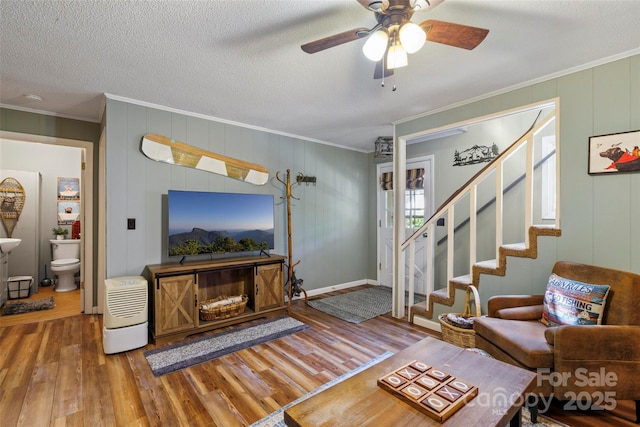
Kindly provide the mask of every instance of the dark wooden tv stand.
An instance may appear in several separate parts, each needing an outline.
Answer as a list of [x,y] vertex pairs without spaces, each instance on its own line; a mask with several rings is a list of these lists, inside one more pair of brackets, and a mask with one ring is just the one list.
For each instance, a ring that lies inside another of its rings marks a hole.
[[[178,340],[190,335],[263,317],[286,313],[286,307],[284,301],[284,257],[279,255],[238,257],[203,261],[158,264],[146,266],[145,272],[149,285],[149,325],[152,339],[156,343],[162,343]],[[199,303],[220,296],[234,296],[243,294],[248,295],[248,303],[243,313],[231,318],[209,321],[199,320]]]

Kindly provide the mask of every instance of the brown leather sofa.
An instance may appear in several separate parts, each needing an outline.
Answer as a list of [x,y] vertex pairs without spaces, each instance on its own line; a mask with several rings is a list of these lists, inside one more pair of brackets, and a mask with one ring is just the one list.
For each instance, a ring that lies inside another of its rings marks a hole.
[[[527,405],[532,409],[532,419],[537,416],[537,404],[543,399],[552,396],[562,401],[584,402],[583,398],[590,398],[593,403],[610,410],[619,400],[635,400],[637,423],[640,415],[640,275],[602,267],[561,261],[556,263],[552,271],[561,277],[587,283],[610,285],[601,325],[567,325],[547,327],[541,321],[544,295],[512,295],[496,296],[489,299],[487,316],[474,319],[475,345],[497,359],[538,373],[535,388],[530,392]],[[586,406],[581,403],[578,407],[582,409]]]

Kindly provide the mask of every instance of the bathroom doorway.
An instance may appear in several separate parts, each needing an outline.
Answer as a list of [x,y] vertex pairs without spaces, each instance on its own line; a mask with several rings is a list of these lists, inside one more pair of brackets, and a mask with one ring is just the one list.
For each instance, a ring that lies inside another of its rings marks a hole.
[[[57,305],[63,302],[73,307],[62,307],[63,317],[83,312],[89,314],[94,312],[94,255],[92,250],[94,238],[92,230],[94,222],[93,214],[93,156],[94,144],[90,142],[9,132],[0,132],[0,149],[10,147],[8,150],[3,150],[3,159],[0,168],[8,170],[7,159],[16,148],[27,154],[20,157],[20,161],[11,161],[11,168],[38,172],[41,176],[45,170],[48,175],[56,175],[43,180],[41,191],[41,200],[46,201],[57,188],[58,178],[78,178],[80,194],[78,203],[81,244],[81,261],[79,289],[63,296],[63,292],[53,293]],[[53,227],[58,227],[58,202],[42,204],[39,237],[40,246],[38,260],[38,269],[32,274],[39,284],[44,278],[54,278],[49,268],[51,261],[51,245],[49,240],[55,238],[51,231]],[[52,165],[57,162],[74,166],[57,168]],[[67,238],[72,238],[71,225],[66,227],[69,231]],[[43,295],[53,289],[40,288]],[[39,292],[36,297],[40,299]]]

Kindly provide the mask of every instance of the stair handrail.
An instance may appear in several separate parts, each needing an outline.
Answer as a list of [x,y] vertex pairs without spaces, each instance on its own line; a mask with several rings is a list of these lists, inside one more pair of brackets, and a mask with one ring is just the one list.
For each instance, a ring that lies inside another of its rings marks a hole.
[[551,114],[544,118],[543,121],[536,125],[542,113],[542,109],[538,114],[533,123],[522,135],[505,150],[488,163],[488,164],[475,174],[460,187],[446,200],[441,204],[435,212],[421,227],[417,229],[401,244],[400,249],[405,250],[413,240],[414,241],[424,233],[435,220],[441,216],[456,202],[469,191],[474,184],[494,169],[499,162],[510,155],[526,141],[529,134],[543,127],[551,120],[555,119],[555,115]]
[[[424,247],[425,251],[424,279],[426,287],[426,307],[431,307],[431,295],[434,291],[435,285],[434,263],[435,259],[435,222],[446,215],[447,221],[447,236],[440,240],[448,240],[446,259],[446,294],[451,295],[451,286],[454,279],[454,237],[456,229],[454,213],[457,203],[465,196],[469,196],[470,209],[468,221],[470,227],[469,260],[470,271],[473,272],[473,266],[477,264],[476,251],[476,219],[478,212],[494,202],[496,206],[496,267],[488,267],[492,264],[485,264],[485,268],[504,268],[499,256],[503,241],[502,231],[503,211],[503,200],[505,193],[523,179],[526,180],[525,230],[529,230],[532,225],[533,175],[538,165],[556,153],[556,148],[535,165],[533,159],[534,153],[535,135],[557,118],[557,106],[553,111],[541,120],[543,110],[539,111],[531,126],[522,135],[454,192],[448,198],[423,225],[414,231],[400,246],[400,252],[407,250],[408,275],[409,319],[412,319],[411,313],[414,300],[416,242],[421,235],[426,238]],[[505,188],[503,184],[503,167],[508,158],[523,147],[526,147],[526,170],[523,178],[517,178]],[[496,193],[493,199],[478,209],[476,205],[478,186],[494,171],[496,182]],[[525,232],[525,247],[529,248],[529,232]],[[559,129],[556,121],[555,135],[557,136]],[[558,224],[559,212],[556,212],[556,227]],[[556,189],[558,190],[558,175],[556,174]]]
[[[548,160],[556,154],[556,150],[552,150],[538,161],[534,166],[534,170],[538,169]],[[504,194],[507,194],[511,190],[526,177],[526,174],[522,174],[511,183],[504,188]],[[497,201],[495,196],[490,200],[488,201],[477,210],[478,213],[481,213]],[[467,218],[454,227],[454,232],[458,231],[467,224],[468,224],[471,218]],[[446,236],[437,241],[437,245],[441,245],[445,241],[447,237]]]

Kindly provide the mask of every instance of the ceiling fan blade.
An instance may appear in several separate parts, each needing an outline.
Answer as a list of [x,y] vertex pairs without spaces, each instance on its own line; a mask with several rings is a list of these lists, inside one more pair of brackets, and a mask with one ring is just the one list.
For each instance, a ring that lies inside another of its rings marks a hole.
[[305,44],[301,46],[302,50],[307,53],[311,54],[333,47],[362,38],[369,33],[369,28],[361,27],[330,36],[311,42]]
[[392,69],[388,69],[385,65],[384,70],[384,75],[383,72],[383,60],[379,60],[381,61],[376,62],[376,64],[374,72],[374,79],[378,79],[385,78],[390,76],[394,73]]
[[489,32],[489,30],[470,26],[435,20],[425,20],[419,25],[427,34],[427,41],[435,42],[465,49],[472,50],[482,42]]

